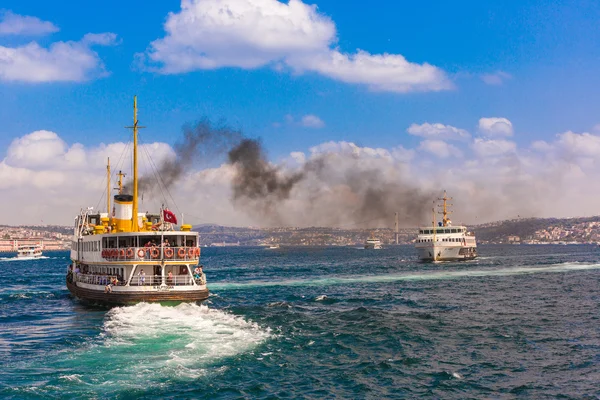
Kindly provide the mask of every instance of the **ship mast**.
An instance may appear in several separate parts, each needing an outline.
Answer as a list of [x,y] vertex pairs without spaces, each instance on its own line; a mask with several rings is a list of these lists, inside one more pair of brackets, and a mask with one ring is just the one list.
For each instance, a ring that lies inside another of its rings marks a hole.
[[447,215],[453,212],[447,210],[447,207],[453,205],[451,204],[447,204],[447,200],[452,200],[452,198],[448,198],[447,195],[446,191],[444,191],[444,195],[443,198],[438,198],[438,200],[442,200],[443,202],[442,206],[441,206],[443,211],[440,213],[443,215],[442,224],[445,227],[449,225],[447,224],[451,221],[450,220]]
[[107,165],[107,213],[110,214],[110,199],[111,195],[110,186],[110,177],[111,173],[110,168],[110,158],[108,158]]
[[137,159],[137,141],[138,129],[145,127],[141,126],[138,126],[137,113],[137,96],[134,96],[134,121],[133,126],[125,127],[133,130],[133,192],[132,221],[132,232],[139,232],[138,217],[138,182]]

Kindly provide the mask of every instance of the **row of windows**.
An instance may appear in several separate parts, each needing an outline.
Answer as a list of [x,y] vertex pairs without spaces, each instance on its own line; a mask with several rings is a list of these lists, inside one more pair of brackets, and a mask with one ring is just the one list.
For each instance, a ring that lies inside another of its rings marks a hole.
[[[437,228],[435,231],[436,234],[441,234],[458,233],[462,233],[466,232],[466,228]],[[434,230],[432,229],[426,229],[422,230],[419,230],[419,234],[433,234]]]
[[[85,252],[86,251],[100,251],[100,241],[92,241],[90,242],[83,242],[82,241],[80,250]],[[71,248],[74,252],[78,250],[76,241],[72,241]]]
[[[460,238],[443,238],[442,241],[445,242],[461,242],[464,240]],[[431,242],[434,240],[430,239],[418,239],[417,242],[420,243]],[[437,241],[439,241],[438,239]]]

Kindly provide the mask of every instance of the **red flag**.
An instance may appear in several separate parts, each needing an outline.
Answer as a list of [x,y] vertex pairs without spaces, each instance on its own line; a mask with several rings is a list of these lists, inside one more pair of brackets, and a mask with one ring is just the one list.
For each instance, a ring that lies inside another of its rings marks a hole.
[[166,222],[174,224],[177,224],[177,219],[174,213],[167,209],[163,210],[163,217],[165,221]]

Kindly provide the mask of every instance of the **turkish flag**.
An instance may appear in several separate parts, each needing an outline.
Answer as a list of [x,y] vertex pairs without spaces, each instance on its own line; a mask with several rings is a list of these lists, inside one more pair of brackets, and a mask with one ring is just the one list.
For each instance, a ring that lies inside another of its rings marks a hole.
[[169,210],[168,209],[164,209],[166,210],[163,210],[163,217],[165,221],[166,222],[174,224],[177,224],[177,219],[175,214]]

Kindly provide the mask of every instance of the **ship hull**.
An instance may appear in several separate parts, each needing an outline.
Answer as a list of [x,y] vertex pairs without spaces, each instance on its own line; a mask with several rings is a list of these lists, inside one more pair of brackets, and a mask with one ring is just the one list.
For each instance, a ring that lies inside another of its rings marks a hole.
[[421,261],[462,261],[471,260],[477,257],[476,247],[456,246],[450,247],[448,246],[432,245],[430,246],[420,246],[416,248],[418,252],[418,256]]
[[92,289],[77,286],[77,282],[70,282],[68,278],[66,282],[68,289],[73,296],[86,303],[106,305],[111,306],[130,305],[142,302],[153,302],[157,303],[166,302],[199,302],[208,298],[209,294],[208,289],[180,290],[158,290],[136,291],[120,291],[114,290],[108,293],[101,289]]

